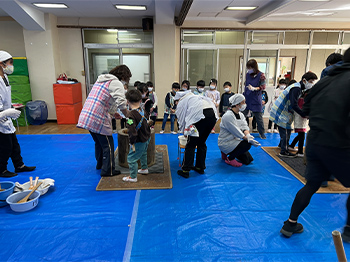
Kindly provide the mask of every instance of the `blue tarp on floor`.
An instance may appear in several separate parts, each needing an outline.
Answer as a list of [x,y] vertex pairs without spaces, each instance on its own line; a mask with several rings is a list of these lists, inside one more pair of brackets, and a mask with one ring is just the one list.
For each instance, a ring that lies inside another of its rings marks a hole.
[[[10,179],[0,178],[0,182],[7,180],[23,183],[27,181],[29,176],[55,179],[55,186],[45,195],[40,198],[39,205],[28,213],[14,213],[8,206],[0,209],[0,261],[122,261],[126,247],[132,248],[131,255],[123,258],[132,261],[337,261],[331,234],[332,230],[341,230],[346,220],[345,204],[348,194],[315,194],[309,206],[298,220],[304,225],[304,233],[294,235],[289,239],[282,237],[279,232],[284,220],[288,217],[291,204],[297,191],[302,187],[301,183],[260,148],[252,148],[251,152],[255,160],[252,165],[235,168],[227,165],[220,159],[220,152],[217,146],[217,134],[210,136],[207,142],[208,149],[206,174],[202,175],[192,172],[189,179],[180,178],[176,173],[179,167],[177,157],[177,136],[168,134],[156,134],[156,144],[167,144],[173,180],[173,190],[145,190],[141,191],[137,210],[133,210],[136,191],[95,191],[99,178],[99,171],[95,170],[94,145],[90,135],[18,135],[25,164],[36,165],[37,169],[30,173],[22,173],[18,176]],[[279,134],[267,134],[268,139],[261,142],[265,146],[277,146]],[[129,234],[130,223],[133,212],[136,224],[133,235]],[[350,254],[350,244],[344,244],[346,253]],[[8,170],[14,170],[11,163]]]

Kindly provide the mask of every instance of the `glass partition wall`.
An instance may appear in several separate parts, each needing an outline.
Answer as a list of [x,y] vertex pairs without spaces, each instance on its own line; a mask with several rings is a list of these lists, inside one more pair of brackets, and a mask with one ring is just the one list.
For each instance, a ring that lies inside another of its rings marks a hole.
[[346,49],[350,47],[350,32],[338,31],[295,31],[291,30],[285,31],[268,31],[258,30],[250,31],[228,30],[192,30],[182,29],[181,34],[181,81],[185,79],[189,80],[192,88],[195,88],[197,81],[203,79],[208,86],[210,78],[218,78],[218,89],[222,94],[223,90],[223,83],[227,81],[231,81],[234,92],[242,92],[244,88],[245,74],[246,70],[245,65],[249,59],[256,59],[258,63],[260,71],[265,73],[267,81],[267,88],[268,92],[272,92],[279,79],[284,78],[289,80],[294,79],[299,81],[304,73],[308,71],[313,71],[319,76],[322,70],[325,66],[325,61],[329,54],[335,52],[344,53]]

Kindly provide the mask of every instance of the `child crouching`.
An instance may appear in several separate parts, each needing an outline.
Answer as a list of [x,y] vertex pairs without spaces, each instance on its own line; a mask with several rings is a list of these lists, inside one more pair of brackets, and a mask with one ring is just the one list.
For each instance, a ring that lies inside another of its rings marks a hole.
[[[130,176],[123,177],[123,181],[130,182],[137,182],[137,173],[144,174],[144,175],[148,174],[147,157],[147,151],[148,145],[150,141],[151,131],[149,126],[147,122],[148,117],[149,117],[147,112],[140,108],[142,97],[141,93],[137,90],[131,90],[126,93],[126,98],[128,101],[130,110],[128,114],[127,125],[129,138],[130,148],[129,153],[127,159],[129,167]],[[141,169],[138,170],[138,159],[141,163]]]

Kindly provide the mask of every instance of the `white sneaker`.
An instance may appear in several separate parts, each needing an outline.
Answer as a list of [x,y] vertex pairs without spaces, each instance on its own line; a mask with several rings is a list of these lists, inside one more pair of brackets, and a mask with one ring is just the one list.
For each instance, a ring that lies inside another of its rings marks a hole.
[[302,157],[303,159],[304,155],[305,154],[299,154],[298,152],[297,157]]
[[270,128],[269,130],[268,128],[267,133],[272,133]]
[[279,133],[280,132],[276,129],[275,128],[273,132],[275,133]]
[[288,151],[299,151],[297,149],[290,147],[288,147]]
[[122,180],[126,182],[137,182],[137,178],[132,178],[129,176],[125,177],[124,176]]
[[160,134],[163,134],[164,132],[164,130],[162,130],[161,129]]
[[149,174],[149,173],[148,169],[142,170],[144,169],[138,169],[138,173],[141,174],[145,174],[143,175]]
[[174,131],[170,132],[173,134],[177,134],[178,133]]
[[179,134],[183,134],[182,133],[179,129],[177,133]]
[[258,132],[257,128],[256,128],[251,131],[255,132]]

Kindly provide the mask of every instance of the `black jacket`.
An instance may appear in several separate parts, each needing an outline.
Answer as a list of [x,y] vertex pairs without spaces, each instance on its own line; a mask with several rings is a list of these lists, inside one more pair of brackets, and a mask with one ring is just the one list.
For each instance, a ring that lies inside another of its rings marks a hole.
[[350,63],[344,63],[342,66],[336,67],[329,72],[328,76],[323,78],[313,87],[305,98],[305,103],[303,107],[303,112],[310,117],[310,130],[308,134],[308,141],[320,145],[339,148],[346,148],[350,149]]

